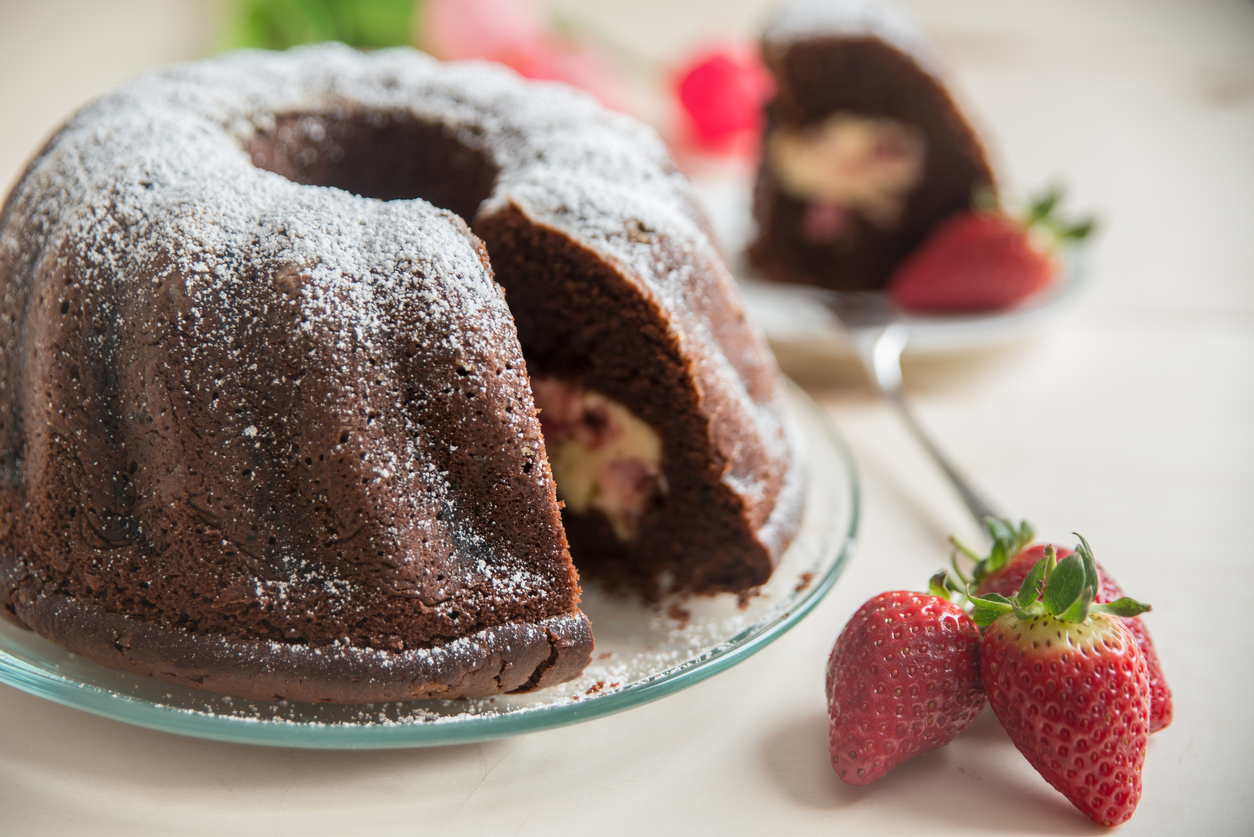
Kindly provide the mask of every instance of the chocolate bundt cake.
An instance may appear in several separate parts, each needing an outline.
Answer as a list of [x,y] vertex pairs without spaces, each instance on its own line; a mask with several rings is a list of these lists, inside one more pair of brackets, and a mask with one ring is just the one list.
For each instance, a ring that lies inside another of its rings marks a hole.
[[471,696],[539,688],[579,674],[593,646],[567,541],[585,573],[656,592],[741,590],[764,582],[795,530],[801,499],[796,460],[775,365],[746,319],[687,187],[652,131],[561,86],[530,84],[491,64],[444,65],[408,49],[365,54],[323,45],[282,54],[246,52],[154,72],[85,107],[38,153],[0,212],[0,589],[0,612],[70,650],[111,666],[249,699],[348,702]]
[[928,45],[899,12],[874,0],[810,0],[786,6],[766,30],[762,40],[763,59],[776,80],[776,95],[768,106],[762,158],[754,196],[754,213],[758,231],[748,256],[768,279],[853,291],[883,288],[894,266],[943,218],[970,206],[977,191],[993,189],[994,179],[978,137],[946,91]]

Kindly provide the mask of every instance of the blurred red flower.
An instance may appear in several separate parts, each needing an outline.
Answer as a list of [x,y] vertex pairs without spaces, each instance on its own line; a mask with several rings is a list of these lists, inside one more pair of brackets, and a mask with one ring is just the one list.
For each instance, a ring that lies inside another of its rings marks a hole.
[[761,62],[755,50],[746,48],[720,48],[706,51],[682,67],[676,75],[675,94],[681,106],[693,146],[705,151],[722,152],[754,149],[762,127],[763,107],[774,91],[773,79]]

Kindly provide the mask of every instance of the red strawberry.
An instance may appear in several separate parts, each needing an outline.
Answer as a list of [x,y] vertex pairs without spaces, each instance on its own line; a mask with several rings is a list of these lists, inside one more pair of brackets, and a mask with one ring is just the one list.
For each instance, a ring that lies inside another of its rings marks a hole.
[[1149,608],[1125,597],[1109,604],[1092,604],[1100,581],[1090,548],[1083,540],[1076,553],[1055,564],[1051,550],[1033,569],[1013,601],[997,594],[975,600],[974,620],[986,628],[981,651],[984,686],[991,706],[1013,742],[1035,769],[1092,820],[1111,827],[1130,819],[1141,796],[1141,771],[1149,738],[1150,684],[1145,658],[1119,616],[1132,616]]
[[[1144,655],[1149,671],[1151,691],[1151,708],[1150,731],[1155,733],[1169,726],[1173,718],[1173,706],[1172,697],[1147,628],[1138,617],[1130,617],[1123,620]],[[1008,597],[1014,597],[1033,567],[1045,555],[1046,545],[1038,544],[1021,551],[1006,565],[989,573],[978,581],[977,595],[993,593]],[[1122,589],[1099,563],[1097,567],[1098,583],[1094,602],[1099,604],[1113,602],[1123,597]],[[1055,546],[1057,559],[1062,560],[1073,552],[1068,549]],[[980,568],[977,564],[976,575],[980,575]]]
[[1125,626],[1134,639],[1146,661],[1149,677],[1151,700],[1150,733],[1157,733],[1172,723],[1174,712],[1172,694],[1163,674],[1161,665],[1148,630],[1143,621],[1139,617],[1121,618]]
[[998,210],[960,211],[941,222],[895,270],[887,285],[888,294],[898,306],[908,311],[935,313],[964,313],[993,311],[1007,308],[1041,290],[1057,272],[1057,243],[1082,239],[1091,231],[1092,222],[1063,227],[1051,215],[1061,195],[1053,191],[1032,205],[1025,220],[1015,219]]
[[827,689],[830,724],[830,750],[833,767],[842,780],[851,785],[867,785],[877,780],[898,764],[951,741],[974,721],[984,703],[978,663],[979,630],[963,610],[943,597],[905,591],[887,592],[866,602],[843,629],[828,660]]

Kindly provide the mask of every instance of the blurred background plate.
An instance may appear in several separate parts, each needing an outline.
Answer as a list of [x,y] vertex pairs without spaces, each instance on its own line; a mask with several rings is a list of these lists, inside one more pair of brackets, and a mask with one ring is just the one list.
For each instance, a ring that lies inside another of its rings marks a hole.
[[[808,293],[805,286],[770,282],[758,276],[743,255],[754,231],[752,215],[752,173],[730,169],[693,171],[693,185],[720,241],[752,319],[762,328],[775,350],[786,357],[804,355],[811,359],[852,360],[853,350],[836,317]],[[901,315],[911,335],[903,353],[908,358],[964,354],[997,348],[1039,336],[1059,323],[1061,316],[1074,309],[1089,285],[1090,272],[1082,247],[1065,260],[1061,273],[1044,290],[1013,308],[993,313],[949,316]]]

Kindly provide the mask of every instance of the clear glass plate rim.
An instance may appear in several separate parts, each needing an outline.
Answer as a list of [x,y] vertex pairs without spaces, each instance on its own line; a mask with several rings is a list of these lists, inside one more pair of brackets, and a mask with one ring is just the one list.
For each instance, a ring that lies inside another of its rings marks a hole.
[[[829,531],[817,555],[839,548],[823,575],[813,580],[782,617],[757,622],[701,654],[678,665],[599,697],[508,712],[408,724],[298,724],[200,713],[159,704],[106,690],[27,663],[0,648],[0,682],[62,705],[150,729],[217,741],[317,749],[385,749],[473,743],[528,732],[535,732],[611,715],[668,696],[725,670],[758,652],[801,621],[824,597],[838,579],[854,550],[861,513],[860,483],[852,453],[825,411],[798,386],[788,381],[792,405],[808,411],[843,464],[849,497],[849,517],[844,531]],[[839,538],[838,548],[829,542]]]

